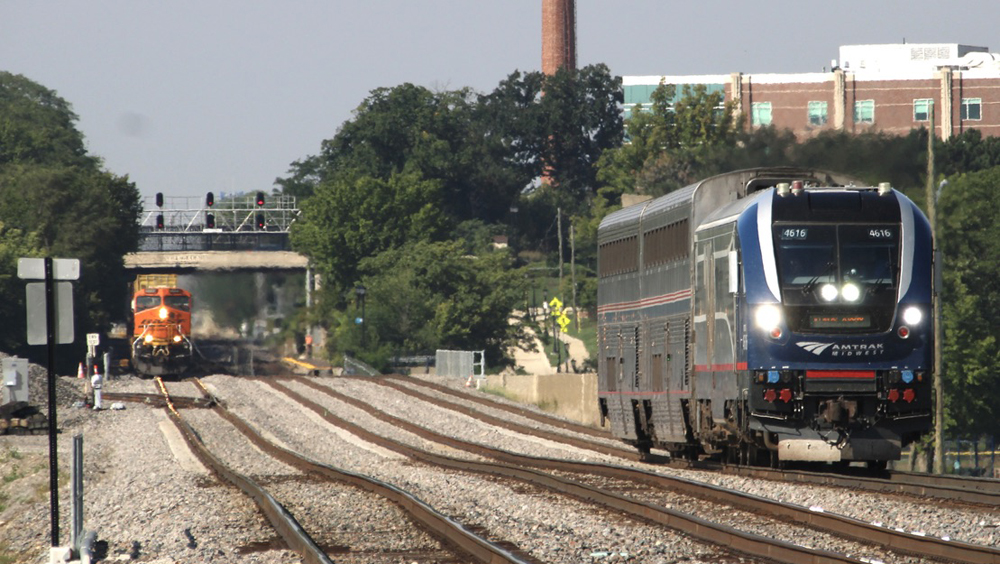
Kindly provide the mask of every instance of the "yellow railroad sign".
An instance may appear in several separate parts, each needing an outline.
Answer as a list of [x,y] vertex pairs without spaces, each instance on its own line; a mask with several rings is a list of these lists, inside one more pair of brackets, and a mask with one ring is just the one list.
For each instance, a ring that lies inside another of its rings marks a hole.
[[562,332],[567,332],[567,328],[571,321],[565,314],[561,314],[556,320],[559,325],[560,325]]
[[556,297],[555,297],[551,300],[550,300],[549,304],[554,311],[560,311],[563,305],[563,302]]

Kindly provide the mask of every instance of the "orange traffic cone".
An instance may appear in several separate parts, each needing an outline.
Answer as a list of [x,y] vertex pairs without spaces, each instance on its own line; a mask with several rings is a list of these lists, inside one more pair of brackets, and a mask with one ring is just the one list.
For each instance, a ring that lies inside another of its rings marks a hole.
[[79,365],[78,374],[78,378],[81,379],[85,378],[85,373],[84,364],[81,362]]
[[465,382],[465,387],[471,387],[473,383],[473,375],[470,374],[470,375],[466,383]]

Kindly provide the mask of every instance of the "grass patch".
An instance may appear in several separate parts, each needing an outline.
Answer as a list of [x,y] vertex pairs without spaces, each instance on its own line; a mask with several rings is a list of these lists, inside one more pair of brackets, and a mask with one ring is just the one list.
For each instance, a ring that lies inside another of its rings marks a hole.
[[12,550],[7,542],[0,541],[0,564],[15,564],[19,562],[25,562],[29,560],[26,554],[15,554]]
[[[33,494],[34,494],[32,500],[36,502],[50,498],[50,481],[47,479],[35,484],[32,490]],[[70,481],[70,473],[67,471],[59,470],[57,476],[58,487],[62,488],[68,485]],[[44,465],[47,476],[48,470],[48,464]]]
[[555,412],[558,408],[558,401],[553,399],[554,400],[545,400],[535,405],[540,409],[549,412]]
[[505,389],[503,388],[496,388],[488,386],[484,386],[479,390],[485,393],[501,397],[513,401],[518,401],[516,397]]
[[19,460],[23,459],[23,455],[16,448],[11,446],[1,453],[0,454],[0,463],[6,462],[12,460]]
[[11,468],[9,472],[3,475],[2,479],[3,483],[8,484],[13,482],[25,476],[25,475],[20,469],[19,465],[15,464]]

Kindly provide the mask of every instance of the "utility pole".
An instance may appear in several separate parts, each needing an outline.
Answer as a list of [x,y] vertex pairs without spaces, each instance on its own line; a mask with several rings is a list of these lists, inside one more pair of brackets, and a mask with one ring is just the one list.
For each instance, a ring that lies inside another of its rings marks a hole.
[[561,208],[557,208],[557,225],[558,239],[559,261],[559,292],[561,293],[562,289],[563,271],[563,239],[561,225]]
[[939,273],[941,268],[938,242],[937,215],[936,211],[937,195],[935,191],[934,148],[935,131],[934,120],[934,102],[929,105],[929,124],[927,156],[927,201],[928,219],[931,226],[934,252],[934,276],[932,300],[932,308],[934,351],[934,378],[933,383],[935,398],[934,450],[933,473],[940,474],[944,473],[943,416],[943,399],[942,348],[943,332],[941,324],[941,306],[940,302]]
[[575,235],[574,226],[571,222],[570,229],[571,263],[572,304],[576,330],[579,334],[580,329],[579,318],[577,304],[577,291],[575,273]]

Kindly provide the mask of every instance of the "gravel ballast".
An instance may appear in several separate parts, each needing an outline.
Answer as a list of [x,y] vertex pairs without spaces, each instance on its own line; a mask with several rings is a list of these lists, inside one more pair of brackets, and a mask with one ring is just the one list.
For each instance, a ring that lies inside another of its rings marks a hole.
[[[176,562],[299,562],[299,557],[283,547],[254,504],[236,489],[220,483],[189,457],[164,409],[128,402],[123,410],[94,411],[72,406],[84,396],[81,380],[60,377],[59,422],[61,539],[67,545],[70,510],[68,479],[72,436],[83,434],[85,447],[85,528],[96,531],[107,561]],[[275,442],[324,463],[374,477],[411,492],[435,508],[490,537],[513,543],[540,561],[554,563],[630,561],[655,563],[739,561],[715,547],[701,544],[679,534],[597,510],[581,502],[472,474],[450,473],[405,459],[338,429],[260,381],[212,375],[202,380],[231,410]],[[628,465],[697,480],[904,529],[979,544],[998,546],[999,511],[974,508],[950,508],[934,503],[806,485],[783,484],[640,464],[491,428],[467,416],[442,410],[375,383],[320,377],[314,381],[371,404],[399,418],[417,422],[437,432],[525,454]],[[260,453],[212,412],[192,409],[182,411],[205,442],[241,471],[258,479],[311,524],[328,521],[324,541],[346,550],[373,551],[372,536],[401,536],[395,509],[336,485],[300,488],[301,473]],[[13,562],[48,562],[49,526],[47,436],[4,436],[0,438],[0,508],[0,553],[15,555]],[[296,382],[285,385],[343,418],[417,447],[459,457],[470,456],[402,432],[356,409]],[[128,377],[106,382],[107,392],[155,392],[152,382]],[[167,384],[173,395],[196,395],[195,386],[184,382]],[[433,543],[414,534],[414,545],[432,551]],[[468,393],[483,393],[462,388],[459,382],[435,379]],[[380,529],[381,520],[397,524]],[[524,419],[524,425],[543,425]]]

